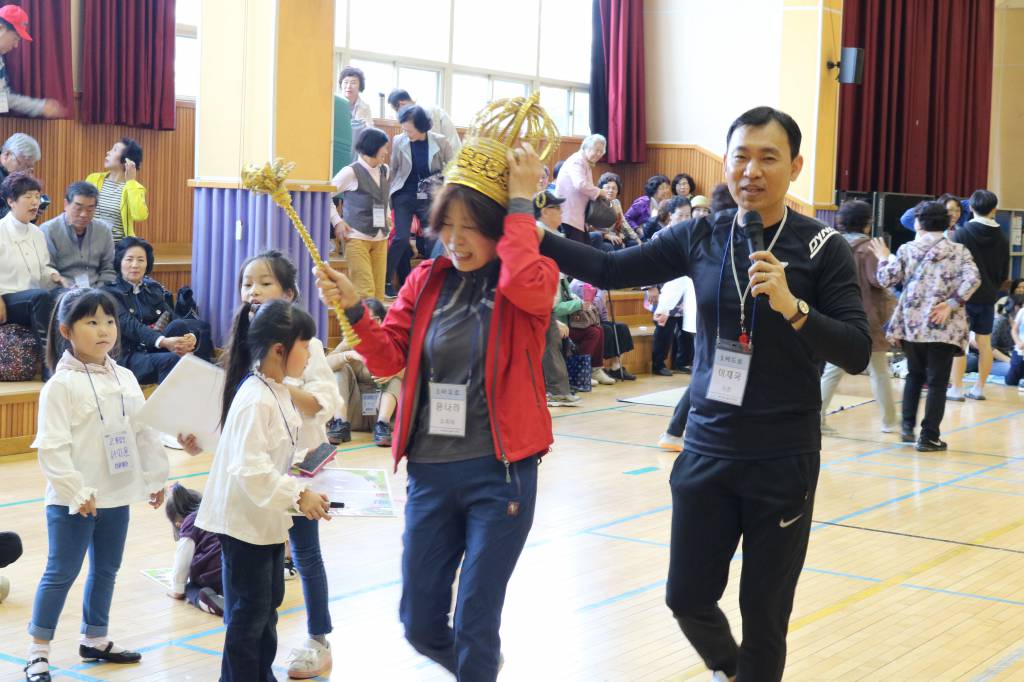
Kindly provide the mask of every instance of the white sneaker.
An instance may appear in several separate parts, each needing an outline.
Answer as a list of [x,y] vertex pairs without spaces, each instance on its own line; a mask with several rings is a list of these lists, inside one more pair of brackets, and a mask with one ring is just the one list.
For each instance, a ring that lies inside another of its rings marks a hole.
[[298,573],[293,561],[291,558],[286,558],[284,562],[284,581],[290,581],[295,579],[298,577]]
[[834,426],[829,425],[823,420],[821,423],[821,433],[824,435],[835,435],[839,432]]
[[293,649],[288,657],[288,677],[292,679],[309,679],[320,676],[327,672],[332,667],[332,656],[329,646],[325,646],[313,639],[307,639],[302,647]]
[[712,682],[730,682],[730,678],[722,671],[713,671]]
[[661,435],[658,441],[658,446],[665,450],[677,452],[681,452],[683,448],[683,438],[674,436],[666,432]]
[[596,380],[599,384],[606,385],[613,385],[616,383],[614,379],[608,375],[602,368],[595,368],[592,373],[592,378]]
[[549,395],[547,397],[547,405],[550,407],[578,407],[580,402],[571,400],[568,396],[556,395]]
[[565,399],[573,403],[578,403],[582,400],[580,395],[574,393],[563,397],[565,397]]
[[0,576],[0,604],[9,596],[10,590],[11,585],[9,579],[4,576]]
[[165,433],[160,433],[160,440],[164,447],[173,450],[184,450],[183,446],[178,441],[176,437]]
[[599,383],[597,379],[592,376],[591,383],[591,387],[595,387],[599,385]]

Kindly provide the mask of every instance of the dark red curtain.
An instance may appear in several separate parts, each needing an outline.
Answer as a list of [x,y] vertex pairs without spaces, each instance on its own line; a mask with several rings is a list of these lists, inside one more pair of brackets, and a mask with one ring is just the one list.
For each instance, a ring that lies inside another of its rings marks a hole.
[[947,191],[964,197],[987,183],[993,66],[994,3],[990,0],[846,0],[843,9],[843,45],[865,48],[863,84],[841,87],[837,185],[842,190],[939,194]]
[[604,134],[608,140],[607,163],[646,161],[645,81],[643,9],[643,0],[594,0],[592,57],[591,106],[591,127],[594,132]]
[[73,82],[71,42],[70,0],[1,0],[0,5],[19,5],[29,16],[29,33],[34,41],[21,41],[20,47],[9,52],[4,58],[12,90],[19,94],[40,98],[52,98],[62,103],[69,111],[73,113]]
[[175,124],[174,61],[175,35],[175,0],[86,0],[83,4],[83,22],[82,88],[81,117],[87,123],[119,124],[165,130],[173,129]]

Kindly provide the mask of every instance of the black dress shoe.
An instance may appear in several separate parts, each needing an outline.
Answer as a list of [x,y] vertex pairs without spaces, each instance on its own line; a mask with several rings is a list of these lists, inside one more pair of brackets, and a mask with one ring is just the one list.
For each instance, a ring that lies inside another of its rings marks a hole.
[[670,377],[673,376],[673,372],[665,366],[652,370],[653,375],[662,376],[666,376]]
[[630,381],[636,380],[637,377],[621,366],[620,368],[612,370],[606,370],[606,373],[614,379]]
[[113,642],[108,642],[107,646],[103,649],[81,645],[79,648],[79,654],[83,661],[90,662],[100,660],[104,660],[111,663],[122,664],[136,663],[140,661],[142,657],[140,653],[126,650],[121,652],[116,653],[110,652],[113,646]]
[[51,682],[51,676],[48,670],[43,672],[35,673],[29,673],[27,669],[38,663],[43,662],[48,663],[48,659],[44,657],[40,657],[29,661],[27,663],[23,668],[27,682]]

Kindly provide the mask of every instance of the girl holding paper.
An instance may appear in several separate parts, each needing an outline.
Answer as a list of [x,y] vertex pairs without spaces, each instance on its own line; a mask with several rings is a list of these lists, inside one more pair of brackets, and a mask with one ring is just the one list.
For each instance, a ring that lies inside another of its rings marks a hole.
[[145,399],[133,374],[113,361],[108,354],[118,342],[117,306],[108,294],[87,287],[67,292],[56,306],[48,334],[47,361],[53,373],[40,394],[37,437],[31,447],[38,448],[38,460],[47,480],[46,514],[49,549],[47,565],[36,592],[29,632],[32,638],[24,670],[27,682],[49,682],[49,647],[68,593],[79,572],[87,551],[90,556],[90,571],[86,582],[79,656],[88,661],[101,660],[112,663],[137,663],[142,655],[115,645],[108,637],[109,614],[116,575],[121,563],[128,526],[130,503],[146,500],[155,508],[161,507],[169,465],[157,432],[133,420]]

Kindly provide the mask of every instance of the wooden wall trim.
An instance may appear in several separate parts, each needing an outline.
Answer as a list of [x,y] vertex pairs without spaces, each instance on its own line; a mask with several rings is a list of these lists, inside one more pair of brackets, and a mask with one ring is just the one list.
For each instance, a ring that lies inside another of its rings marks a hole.
[[[333,185],[326,183],[308,183],[301,181],[296,181],[286,180],[285,185],[290,191],[328,192],[333,194],[337,192]],[[230,181],[211,181],[196,179],[188,179],[186,185],[190,188],[236,189],[243,189],[241,181],[234,182]]]

